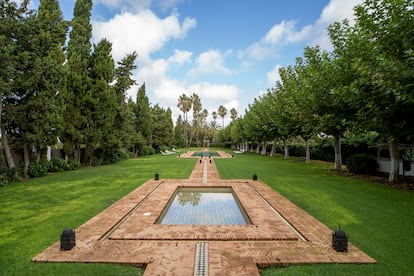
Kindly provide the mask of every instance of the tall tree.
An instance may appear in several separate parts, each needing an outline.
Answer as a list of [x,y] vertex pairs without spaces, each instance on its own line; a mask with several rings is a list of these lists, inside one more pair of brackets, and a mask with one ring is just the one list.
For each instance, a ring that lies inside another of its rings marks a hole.
[[138,90],[136,100],[134,111],[135,124],[136,132],[141,134],[144,139],[146,144],[135,144],[135,153],[139,153],[140,149],[142,150],[143,146],[151,144],[152,132],[152,119],[150,105],[149,100],[146,94],[145,82]]
[[30,1],[28,0],[21,1],[20,6],[14,1],[5,0],[0,2],[0,116],[1,142],[6,158],[7,164],[9,168],[15,168],[15,163],[10,148],[8,140],[8,117],[12,116],[12,114],[8,114],[5,110],[7,106],[7,100],[13,97],[13,88],[14,82],[18,74],[17,67],[21,53],[18,48],[19,41],[19,37],[24,36],[24,31],[26,20],[30,16],[31,12],[28,7]]
[[296,63],[294,69],[295,74],[292,74],[291,81],[292,85],[293,101],[292,103],[293,107],[293,112],[295,115],[298,126],[297,132],[305,141],[305,161],[308,165],[311,159],[310,152],[310,139],[318,133],[318,121],[315,115],[316,111],[315,100],[312,93],[310,89],[303,84],[303,80],[301,78],[301,73],[303,69],[303,63],[302,58],[297,58]]
[[209,136],[212,138],[210,138],[214,143],[216,139],[216,135],[219,130],[219,127],[216,120],[217,120],[218,116],[217,111],[212,111],[211,115],[212,115],[213,120],[209,122]]
[[200,137],[201,138],[204,140],[206,140],[208,136],[208,129],[207,118],[209,114],[207,109],[203,109],[200,113],[199,116],[200,126],[201,130]]
[[196,145],[199,146],[200,142],[200,135],[202,120],[202,113],[201,115],[202,105],[201,100],[198,94],[194,93],[193,93],[191,97],[193,113],[193,120],[192,129],[190,137],[190,144],[192,143],[192,139],[195,138],[196,142]]
[[70,39],[68,43],[67,53],[66,74],[65,105],[64,120],[65,124],[64,131],[62,138],[64,145],[64,150],[67,156],[74,156],[80,163],[80,145],[85,143],[84,133],[87,129],[88,125],[88,117],[89,111],[87,106],[85,106],[85,97],[87,100],[91,82],[89,72],[89,62],[91,50],[91,45],[92,27],[90,23],[92,4],[92,0],[77,0],[74,9],[74,16],[71,23],[72,29],[70,33]]
[[86,147],[85,158],[85,165],[92,165],[92,161],[95,149],[101,148],[104,152],[107,146],[107,136],[109,135],[114,122],[116,111],[116,99],[114,94],[110,85],[114,78],[114,62],[112,56],[112,44],[104,38],[98,44],[94,45],[94,51],[90,60],[90,69],[91,87],[87,95],[86,93],[84,105],[89,111],[87,119],[87,127],[84,133]]
[[218,117],[218,115],[216,111],[213,111],[212,113],[213,121],[215,122]]
[[153,143],[153,147],[160,150],[162,146],[169,145],[173,142],[173,129],[172,114],[169,108],[166,110],[157,104],[151,109],[151,113],[153,117],[153,135],[152,139]]
[[23,55],[19,55],[16,67],[19,73],[15,78],[13,88],[15,95],[10,106],[14,111],[14,116],[9,121],[13,128],[15,137],[23,149],[24,155],[24,175],[27,176],[30,159],[29,148],[37,148],[37,158],[39,162],[41,150],[48,146],[56,143],[62,121],[60,116],[61,111],[58,99],[62,89],[63,64],[65,57],[62,49],[66,38],[66,28],[58,2],[53,0],[42,0],[38,12],[29,18],[25,25],[25,31],[18,39],[18,51]]
[[184,121],[183,122],[184,126],[183,127],[184,137],[185,147],[187,148],[189,147],[189,143],[188,130],[189,129],[188,122],[188,112],[190,111],[192,104],[192,102],[191,97],[190,97],[183,93],[183,94],[179,96],[177,107],[179,108],[182,113],[183,111],[183,117]]
[[414,17],[413,0],[366,0],[355,8],[356,22],[354,26],[350,26],[346,21],[332,25],[329,29],[335,52],[351,70],[355,71],[355,77],[350,88],[352,92],[349,96],[351,103],[359,109],[356,114],[360,124],[369,129],[377,131],[389,144],[391,160],[391,171],[389,175],[389,182],[397,182],[399,174],[399,143],[412,143],[414,136],[414,118],[411,113],[414,108],[414,79],[414,37],[413,33]]
[[116,99],[116,116],[111,135],[112,139],[112,149],[118,149],[122,147],[128,147],[132,146],[135,132],[134,123],[134,112],[126,101],[126,94],[130,87],[137,82],[132,77],[132,73],[136,68],[135,61],[138,53],[134,52],[126,55],[122,60],[118,62],[118,66],[115,71],[115,83],[113,87]]
[[227,109],[222,105],[220,105],[218,109],[218,114],[222,119],[222,127],[224,130],[224,119],[227,114]]
[[238,114],[236,109],[235,108],[231,108],[233,109],[230,109],[230,117],[233,123],[237,118]]
[[176,121],[176,123],[174,129],[174,135],[173,144],[176,146],[180,147],[184,147],[185,145],[184,141],[183,128],[183,120],[181,115],[179,115]]
[[334,146],[335,158],[334,169],[338,171],[342,171],[341,139],[352,123],[355,112],[355,107],[349,103],[348,99],[349,95],[347,87],[349,86],[352,80],[349,76],[349,72],[346,72],[344,67],[339,66],[338,61],[333,54],[322,50],[318,47],[307,47],[305,50],[303,64],[305,69],[302,71],[301,78],[305,86],[309,88],[315,103],[315,115],[318,119],[320,124],[320,132],[333,136],[335,140]]

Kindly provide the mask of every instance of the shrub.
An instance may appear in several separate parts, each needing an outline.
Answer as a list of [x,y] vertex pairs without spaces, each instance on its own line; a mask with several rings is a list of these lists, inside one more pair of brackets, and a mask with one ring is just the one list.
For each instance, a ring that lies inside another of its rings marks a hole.
[[357,174],[373,174],[375,173],[378,166],[377,162],[373,156],[369,154],[363,153],[361,154],[356,154],[349,157],[348,158],[346,162],[347,167],[349,172]]
[[306,155],[306,149],[305,145],[297,144],[293,145],[290,145],[289,148],[289,154],[290,156],[303,157]]
[[95,166],[111,164],[117,163],[119,161],[123,160],[128,159],[128,155],[122,151],[113,149],[114,150],[110,150],[96,154],[92,160],[92,165]]
[[38,177],[44,176],[46,175],[48,171],[48,167],[46,163],[40,163],[32,161],[29,165],[28,172],[29,177],[33,178]]
[[334,160],[334,155],[333,140],[331,139],[322,139],[321,141],[316,144],[311,145],[310,152],[311,150],[311,158],[315,160],[321,160],[331,162],[335,161]]
[[80,164],[75,160],[74,159],[70,159],[67,164],[67,170],[76,170],[80,168]]
[[0,175],[0,187],[5,186],[9,183],[8,177],[5,175]]
[[18,172],[18,168],[16,167],[12,167],[14,168],[7,168],[4,170],[4,174],[9,182],[13,182],[19,180]]
[[155,153],[155,149],[151,146],[144,146],[142,152],[141,156],[142,155],[154,155]]
[[64,160],[60,158],[54,158],[50,161],[50,165],[49,170],[51,172],[59,172],[63,171],[68,170],[68,166]]

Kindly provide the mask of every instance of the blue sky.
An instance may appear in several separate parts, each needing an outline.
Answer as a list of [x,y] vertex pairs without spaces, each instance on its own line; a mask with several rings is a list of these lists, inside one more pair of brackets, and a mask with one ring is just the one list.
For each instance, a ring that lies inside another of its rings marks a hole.
[[[204,108],[210,113],[223,104],[229,111],[234,106],[242,116],[249,103],[267,89],[273,87],[278,78],[277,68],[295,64],[296,57],[302,56],[304,48],[308,45],[318,45],[329,50],[330,46],[326,33],[326,27],[333,22],[347,18],[352,21],[354,5],[361,4],[361,0],[196,0],[94,0],[92,13],[93,35],[93,42],[97,43],[101,38],[106,38],[113,43],[113,55],[116,61],[133,51],[138,52],[137,69],[134,73],[138,86],[132,88],[127,94],[135,100],[137,88],[145,82],[147,94],[151,103],[172,108],[174,121],[180,113],[176,106],[179,95],[197,93],[200,97]],[[71,19],[75,0],[59,0],[65,19]],[[32,0],[33,7],[37,7],[39,0]]]

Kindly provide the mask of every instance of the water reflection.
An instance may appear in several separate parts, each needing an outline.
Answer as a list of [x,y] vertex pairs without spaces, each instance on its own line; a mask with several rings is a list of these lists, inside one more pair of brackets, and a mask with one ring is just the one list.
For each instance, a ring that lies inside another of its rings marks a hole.
[[180,205],[184,206],[188,203],[191,203],[192,206],[195,206],[199,204],[201,197],[201,193],[199,192],[180,192],[176,195],[178,196],[178,201]]
[[229,188],[216,188],[212,189],[202,188],[179,188],[176,192],[171,201],[160,217],[157,223],[162,224],[184,224],[207,225],[244,225],[249,224],[248,218],[245,215],[240,205]]

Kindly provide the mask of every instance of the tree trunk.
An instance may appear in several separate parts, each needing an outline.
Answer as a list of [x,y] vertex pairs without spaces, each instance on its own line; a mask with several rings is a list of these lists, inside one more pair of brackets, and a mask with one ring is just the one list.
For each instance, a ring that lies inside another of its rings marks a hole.
[[260,151],[260,142],[257,143],[256,153],[258,154]]
[[335,139],[334,146],[335,157],[334,170],[338,171],[339,173],[342,169],[342,165],[341,148],[341,137],[338,135],[336,135],[334,139]]
[[81,164],[81,150],[79,146],[75,146],[74,153],[74,157],[78,164]]
[[39,163],[41,160],[42,150],[41,152],[40,148],[37,147],[36,152],[36,161]]
[[276,137],[273,141],[272,147],[271,151],[270,156],[272,156],[276,155],[276,144],[277,140]]
[[287,139],[285,138],[283,139],[284,151],[284,159],[289,159],[289,152],[288,148]]
[[6,157],[6,161],[9,169],[16,167],[15,164],[8,142],[7,133],[5,129],[3,128],[1,129],[2,137],[2,141],[4,153]]
[[85,154],[84,158],[85,162],[85,165],[89,167],[92,166],[93,153],[93,149],[92,146],[88,145],[87,145],[85,150]]
[[388,181],[391,183],[396,183],[398,182],[399,174],[400,153],[399,152],[399,143],[398,139],[394,138],[392,138],[389,142],[389,150],[390,154],[391,162],[389,177]]
[[267,142],[263,142],[262,151],[261,150],[261,155],[266,155],[266,150]]
[[28,172],[29,167],[30,163],[30,158],[29,149],[26,143],[25,142],[23,146],[24,158],[24,178],[28,178],[29,177]]
[[310,164],[311,159],[310,152],[310,144],[309,139],[306,139],[305,143],[306,147],[306,154],[305,159],[306,164]]

